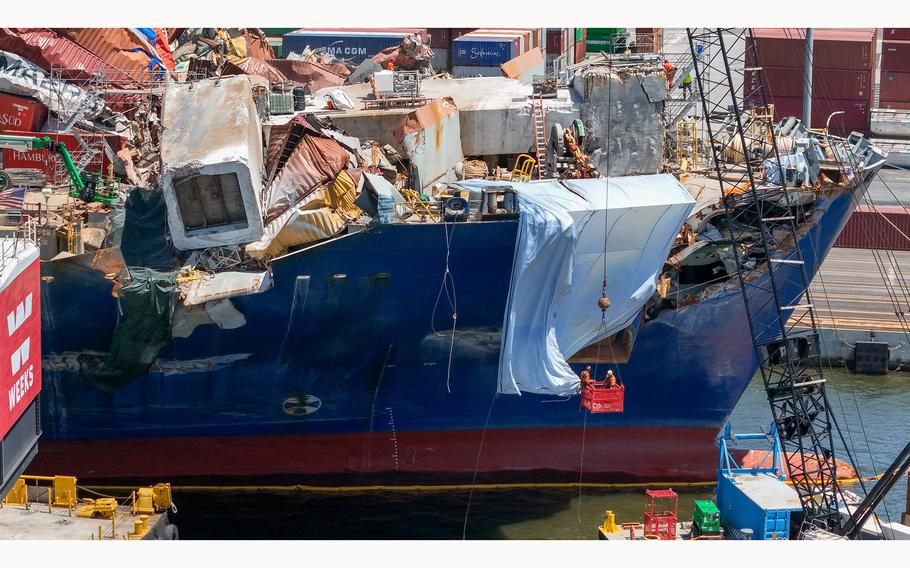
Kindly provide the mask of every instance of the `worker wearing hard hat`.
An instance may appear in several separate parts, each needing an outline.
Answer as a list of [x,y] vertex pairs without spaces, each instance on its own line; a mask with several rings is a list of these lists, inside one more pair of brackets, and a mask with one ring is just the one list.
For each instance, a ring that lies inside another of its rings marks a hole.
[[580,378],[582,386],[586,386],[591,385],[594,383],[591,376],[591,367],[587,366],[580,374]]
[[606,389],[616,388],[617,386],[616,378],[612,370],[608,370],[604,381],[604,385]]
[[670,63],[668,59],[664,58],[663,65],[665,71],[667,82],[667,86],[669,90],[672,87],[673,79],[675,73],[677,69],[675,66]]

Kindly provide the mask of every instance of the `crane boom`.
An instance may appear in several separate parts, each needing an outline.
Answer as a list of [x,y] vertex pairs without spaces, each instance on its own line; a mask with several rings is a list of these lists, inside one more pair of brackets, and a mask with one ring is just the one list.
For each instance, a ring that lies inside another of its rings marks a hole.
[[[790,199],[785,183],[770,183],[763,174],[765,161],[774,161],[781,172],[776,140],[761,80],[745,81],[746,53],[754,60],[749,70],[760,76],[750,29],[691,29],[687,32],[706,125],[727,218],[727,229],[738,272],[756,356],[777,431],[785,452],[799,459],[788,460],[789,476],[799,497],[808,521],[837,533],[845,520],[838,507],[843,498],[837,479],[832,433],[837,427],[827,398],[818,347],[819,343],[806,272],[796,233],[797,219],[804,219],[806,211]],[[745,46],[741,55],[732,54],[733,44]],[[747,100],[755,107],[744,111]],[[732,69],[741,74],[734,79]]]
[[[727,227],[738,271],[755,351],[776,429],[784,450],[798,460],[786,459],[790,479],[800,498],[807,523],[854,540],[887,494],[910,468],[910,448],[908,444],[852,513],[845,508],[843,494],[836,478],[833,433],[840,433],[826,394],[826,382],[822,372],[813,306],[808,287],[808,278],[796,235],[796,220],[805,218],[803,207],[791,202],[785,182],[773,183],[764,174],[765,163],[772,162],[782,171],[771,114],[765,97],[761,67],[750,29],[698,29],[687,30],[700,96],[727,219]],[[751,81],[733,79],[733,69],[752,72]],[[744,45],[742,55],[732,56],[732,44]],[[851,176],[862,175],[854,167]],[[847,147],[838,150],[850,155]]]

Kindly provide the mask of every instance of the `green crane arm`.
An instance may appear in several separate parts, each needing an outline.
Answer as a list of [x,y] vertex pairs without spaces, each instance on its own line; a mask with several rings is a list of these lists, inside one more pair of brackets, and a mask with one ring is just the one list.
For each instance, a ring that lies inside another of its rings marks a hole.
[[76,167],[68,150],[64,144],[52,140],[48,137],[34,139],[34,145],[35,149],[41,149],[46,148],[57,153],[62,161],[70,179],[70,182],[77,191],[81,191],[85,186],[85,184],[80,173]]
[[84,190],[85,184],[80,173],[76,167],[68,150],[62,143],[56,142],[47,137],[40,138],[21,136],[0,136],[0,148],[14,150],[24,152],[31,150],[36,150],[47,149],[58,154],[66,169],[72,185],[79,191]]

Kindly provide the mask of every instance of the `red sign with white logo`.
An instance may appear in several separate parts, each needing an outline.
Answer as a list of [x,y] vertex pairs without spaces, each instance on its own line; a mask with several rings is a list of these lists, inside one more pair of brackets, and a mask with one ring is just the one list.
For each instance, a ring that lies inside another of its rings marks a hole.
[[37,131],[41,129],[47,117],[47,107],[38,101],[30,98],[16,96],[0,92],[0,130],[19,132]]
[[40,265],[37,258],[4,289],[0,293],[0,337],[4,339],[0,343],[0,436],[5,435],[37,395],[41,387]]

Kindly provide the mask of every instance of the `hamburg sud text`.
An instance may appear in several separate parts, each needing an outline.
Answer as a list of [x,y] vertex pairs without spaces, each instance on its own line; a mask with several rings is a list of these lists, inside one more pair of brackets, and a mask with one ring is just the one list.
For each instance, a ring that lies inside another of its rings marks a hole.
[[0,348],[0,392],[6,393],[6,404],[0,403],[0,435],[9,431],[41,389],[40,288],[40,262],[36,259],[16,277],[4,290],[0,291],[0,315],[5,317],[5,327],[6,336]]

